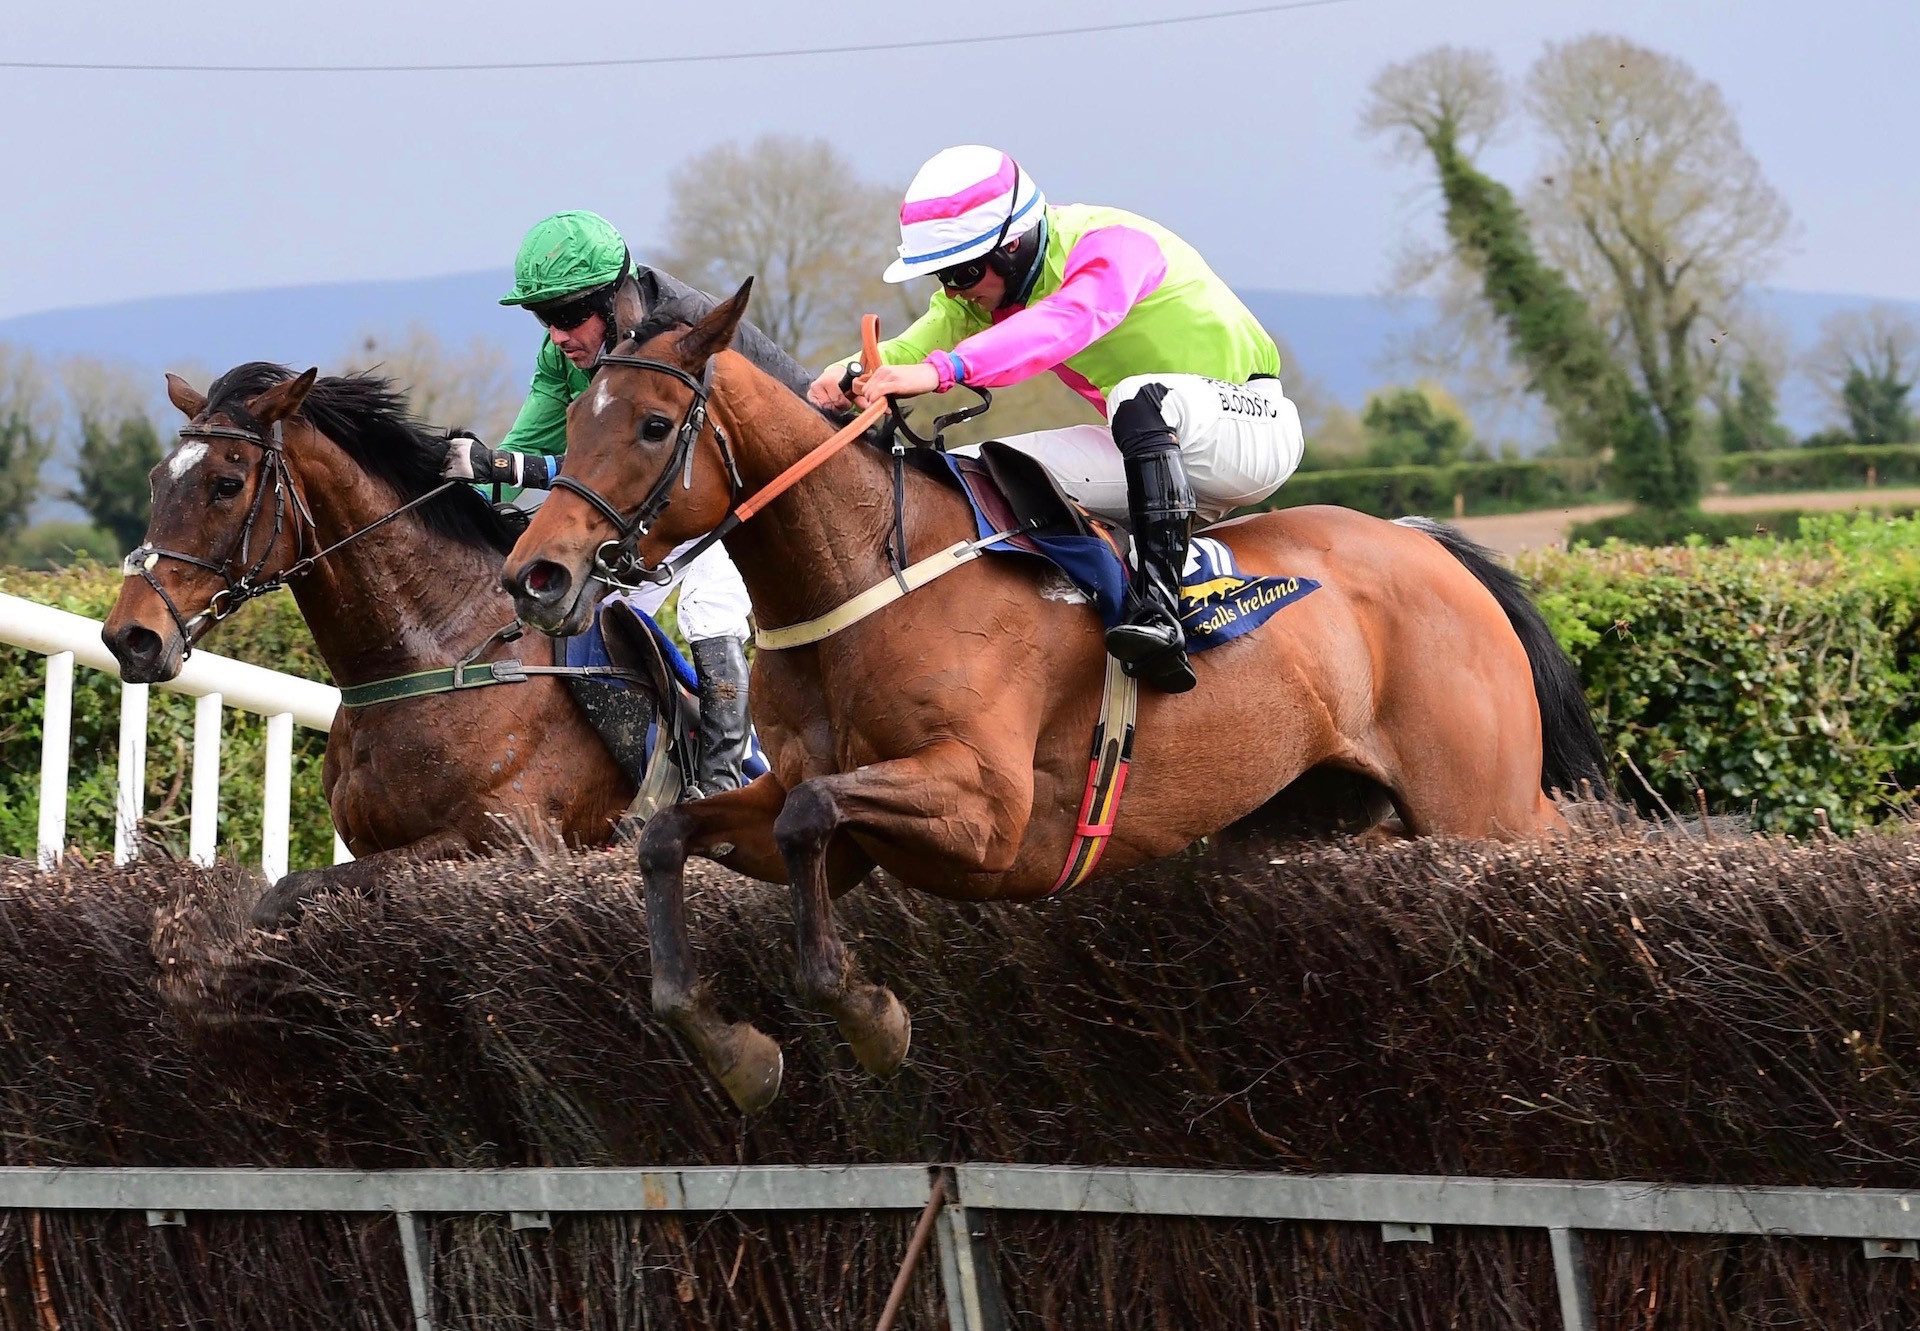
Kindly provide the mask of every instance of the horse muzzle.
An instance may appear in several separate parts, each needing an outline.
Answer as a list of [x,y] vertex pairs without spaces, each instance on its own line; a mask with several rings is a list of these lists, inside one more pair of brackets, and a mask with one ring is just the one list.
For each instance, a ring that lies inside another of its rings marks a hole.
[[103,627],[102,640],[117,661],[122,681],[128,683],[164,683],[177,677],[183,667],[185,643],[178,632],[171,629],[158,631],[136,621],[117,623],[110,621]]
[[513,598],[518,616],[524,624],[554,636],[575,634],[585,630],[591,618],[600,581],[589,572],[575,573],[554,560],[536,559],[503,576],[502,585]]

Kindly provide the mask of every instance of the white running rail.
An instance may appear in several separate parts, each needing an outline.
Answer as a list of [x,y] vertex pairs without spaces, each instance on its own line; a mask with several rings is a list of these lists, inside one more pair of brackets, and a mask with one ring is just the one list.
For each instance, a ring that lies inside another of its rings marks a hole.
[[[159,687],[196,697],[191,787],[190,858],[197,864],[213,863],[220,774],[222,707],[231,706],[267,717],[262,869],[270,882],[287,873],[293,724],[329,730],[340,699],[337,688],[205,652],[194,652],[177,678]],[[65,850],[74,668],[77,663],[117,675],[117,664],[101,639],[101,622],[0,592],[0,642],[46,655],[46,680],[37,854],[43,867],[55,863]],[[122,684],[114,862],[125,863],[136,852],[145,785],[148,684]],[[334,862],[351,858],[335,835]]]

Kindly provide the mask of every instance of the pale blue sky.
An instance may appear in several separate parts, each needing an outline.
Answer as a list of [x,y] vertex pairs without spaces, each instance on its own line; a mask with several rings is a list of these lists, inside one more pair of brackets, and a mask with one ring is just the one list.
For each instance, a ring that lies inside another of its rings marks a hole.
[[[868,177],[903,187],[922,158],[950,142],[983,141],[1013,150],[1055,199],[1134,207],[1185,233],[1237,285],[1329,292],[1378,291],[1397,243],[1434,227],[1435,199],[1422,176],[1355,131],[1367,84],[1382,66],[1443,42],[1489,48],[1517,78],[1546,41],[1612,30],[1681,57],[1722,86],[1761,164],[1796,214],[1796,239],[1773,285],[1920,299],[1920,176],[1910,144],[1920,116],[1920,0],[1468,0],[1350,0],[1330,7],[1143,31],[944,49],[598,71],[331,75],[217,75],[0,71],[0,141],[8,176],[0,195],[0,316],[149,295],[504,268],[527,223],[559,207],[592,207],[615,219],[643,253],[663,214],[662,193],[671,168],[693,150],[770,130],[828,137],[854,157]],[[965,7],[865,0],[620,7],[344,0],[324,4],[43,2],[0,6],[0,60],[326,63],[554,59],[707,52],[1000,32],[1232,8],[1235,0],[977,0]],[[1491,159],[1511,180],[1533,160],[1520,142]]]

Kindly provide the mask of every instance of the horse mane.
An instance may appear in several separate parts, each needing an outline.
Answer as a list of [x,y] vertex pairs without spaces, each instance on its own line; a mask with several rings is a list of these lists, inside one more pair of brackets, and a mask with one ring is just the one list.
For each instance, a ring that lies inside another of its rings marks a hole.
[[636,349],[643,347],[657,336],[675,329],[691,328],[693,323],[669,304],[653,311],[645,316],[639,325],[622,333],[622,340],[631,342]]
[[[405,503],[441,485],[446,440],[411,415],[405,399],[389,379],[368,372],[317,379],[296,415],[325,435],[367,473],[386,483]],[[461,544],[505,554],[517,537],[473,486],[461,485],[414,510],[432,533]],[[295,376],[285,365],[250,361],[223,374],[209,389],[206,414],[221,413],[249,427],[258,425],[245,405],[266,390]]]

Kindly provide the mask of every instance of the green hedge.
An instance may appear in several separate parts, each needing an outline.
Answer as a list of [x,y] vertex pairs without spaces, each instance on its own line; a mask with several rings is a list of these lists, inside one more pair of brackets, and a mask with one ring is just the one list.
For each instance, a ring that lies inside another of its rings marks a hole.
[[[1276,508],[1332,503],[1389,518],[1415,514],[1444,517],[1452,513],[1455,494],[1463,496],[1467,514],[1485,514],[1603,502],[1618,498],[1603,462],[1594,459],[1544,459],[1430,467],[1358,468],[1295,473],[1266,506]],[[1920,484],[1920,445],[1818,448],[1721,455],[1711,460],[1711,482],[1739,493],[1860,488],[1866,486],[1870,468],[1879,485]]]
[[[33,855],[37,841],[44,657],[0,643],[0,854]],[[111,850],[118,747],[119,683],[112,675],[82,667],[75,672],[68,824],[68,846],[90,852]],[[168,854],[186,855],[190,793],[186,783],[192,751],[193,699],[155,689],[150,695],[146,834]],[[229,707],[224,713],[221,804],[217,835],[222,854],[257,864],[261,846],[261,788],[264,774],[265,724],[262,718]],[[287,673],[325,681],[329,678],[291,596],[277,595],[249,604],[214,632],[207,649]],[[332,832],[320,784],[325,735],[295,727],[289,864],[296,868],[329,864],[332,858]],[[0,567],[0,591],[97,619],[105,619],[121,582],[118,570],[97,564],[83,564],[55,574]]]
[[1464,496],[1467,513],[1493,513],[1598,502],[1608,498],[1604,463],[1591,459],[1556,459],[1526,462],[1461,463],[1449,466],[1377,468],[1298,473],[1287,481],[1266,506],[1276,508],[1329,503],[1389,518],[1415,514],[1444,518],[1452,514],[1455,494]]
[[1611,750],[1622,757],[1621,788],[1645,800],[1652,789],[1676,811],[1693,812],[1699,789],[1715,811],[1753,811],[1763,826],[1806,834],[1826,823],[1841,832],[1901,814],[1920,775],[1920,709],[1913,697],[1916,616],[1920,611],[1920,520],[1807,516],[1799,538],[1788,541],[1745,539],[1720,547],[1643,548],[1612,544],[1602,549],[1530,555],[1522,565],[1541,585],[1542,605],[1557,635],[1574,657]]
[[[1827,522],[1834,513],[1800,509],[1765,510],[1711,514],[1697,509],[1676,514],[1637,508],[1621,514],[1573,524],[1568,531],[1567,545],[1600,545],[1612,540],[1640,546],[1682,545],[1695,540],[1711,545],[1720,545],[1739,538],[1762,537],[1791,540],[1799,537],[1806,522]],[[1882,516],[1910,516],[1914,510],[1909,506],[1882,512]]]
[[1737,492],[1759,492],[1855,488],[1867,485],[1869,469],[1874,470],[1877,485],[1920,484],[1920,445],[1812,448],[1756,453],[1725,454],[1713,459],[1713,480]]

